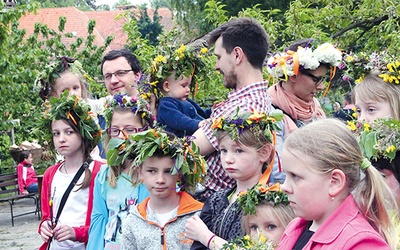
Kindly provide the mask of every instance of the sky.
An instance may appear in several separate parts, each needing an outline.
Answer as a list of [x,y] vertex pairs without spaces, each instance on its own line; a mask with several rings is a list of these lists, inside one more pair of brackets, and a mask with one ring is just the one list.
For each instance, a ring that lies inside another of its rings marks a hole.
[[[118,3],[118,0],[96,0],[96,5],[104,4],[108,4],[111,8],[117,1]],[[136,4],[149,3],[149,0],[127,0],[133,4]]]

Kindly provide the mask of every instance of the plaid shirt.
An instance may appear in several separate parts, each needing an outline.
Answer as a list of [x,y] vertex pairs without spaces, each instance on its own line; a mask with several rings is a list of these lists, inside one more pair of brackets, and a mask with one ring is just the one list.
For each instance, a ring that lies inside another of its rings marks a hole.
[[[268,87],[268,82],[257,82],[233,91],[228,94],[228,99],[218,104],[213,110],[210,118],[213,119],[223,116],[229,116],[233,114],[238,106],[242,110],[263,112],[268,113],[271,111],[271,101],[267,91]],[[206,123],[202,127],[202,131],[216,150],[207,156],[208,169],[207,180],[205,184],[206,190],[203,196],[206,198],[213,193],[222,189],[231,188],[235,185],[235,180],[228,176],[225,172],[221,164],[220,155],[218,149],[218,144],[215,136],[213,136],[213,132],[211,128],[211,124]]]

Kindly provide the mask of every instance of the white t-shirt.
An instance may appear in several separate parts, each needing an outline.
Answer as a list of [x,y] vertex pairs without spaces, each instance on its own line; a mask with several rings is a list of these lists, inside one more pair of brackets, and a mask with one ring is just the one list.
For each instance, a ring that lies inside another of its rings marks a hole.
[[178,206],[172,210],[168,212],[163,214],[155,213],[154,210],[152,210],[149,203],[147,205],[147,209],[155,214],[157,219],[159,223],[159,226],[163,227],[166,223],[176,217],[177,211],[179,206]]
[[[85,225],[88,206],[89,191],[89,187],[81,190],[77,191],[80,186],[75,186],[72,190],[69,195],[59,218],[58,225],[65,224],[72,227],[77,227]],[[61,199],[76,173],[65,174],[60,171],[61,167],[60,167],[55,174],[52,182],[51,189],[51,197],[53,197],[53,216],[55,217],[61,202]],[[59,242],[53,239],[50,250],[61,250],[68,249],[81,250],[85,250],[85,243],[81,242],[66,240],[68,241]],[[80,184],[84,179],[85,171],[81,176],[77,183]],[[89,168],[91,171],[93,170],[94,162],[91,162]]]

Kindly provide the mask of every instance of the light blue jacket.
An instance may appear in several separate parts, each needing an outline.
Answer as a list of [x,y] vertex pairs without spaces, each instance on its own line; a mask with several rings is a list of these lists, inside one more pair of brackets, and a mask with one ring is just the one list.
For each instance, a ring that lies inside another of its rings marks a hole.
[[98,174],[95,181],[94,192],[93,210],[91,217],[91,222],[89,232],[89,239],[87,249],[111,249],[118,246],[121,245],[121,236],[122,220],[125,218],[129,211],[130,206],[138,204],[150,195],[148,191],[143,183],[138,186],[134,187],[130,181],[130,177],[126,174],[122,173],[117,180],[116,188],[112,188],[108,183],[107,178],[109,175],[109,166],[104,165]]

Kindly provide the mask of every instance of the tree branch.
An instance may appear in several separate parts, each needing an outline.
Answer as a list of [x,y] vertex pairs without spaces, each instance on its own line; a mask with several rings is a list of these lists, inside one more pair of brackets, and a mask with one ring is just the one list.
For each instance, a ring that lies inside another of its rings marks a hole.
[[353,23],[348,26],[347,27],[332,35],[331,37],[334,38],[338,37],[342,35],[348,31],[356,28],[360,28],[366,31],[379,24],[384,21],[388,19],[388,15],[386,15],[373,19],[369,20],[365,20],[358,22]]

